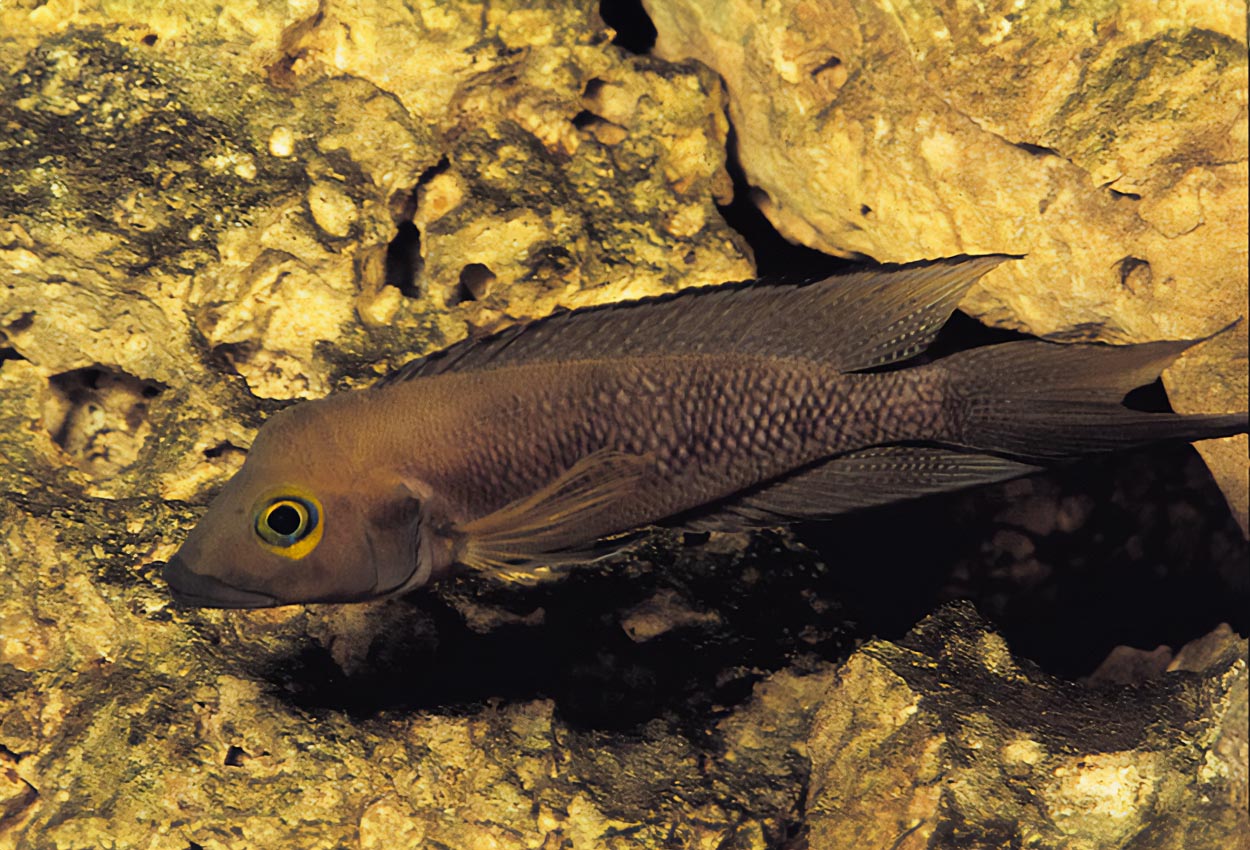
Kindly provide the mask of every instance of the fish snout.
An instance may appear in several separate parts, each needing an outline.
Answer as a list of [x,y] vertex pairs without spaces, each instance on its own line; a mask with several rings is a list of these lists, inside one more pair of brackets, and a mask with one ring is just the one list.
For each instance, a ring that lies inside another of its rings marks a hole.
[[251,608],[270,607],[280,604],[275,598],[261,593],[239,589],[210,576],[194,572],[179,555],[174,555],[166,564],[163,570],[163,577],[169,586],[171,594],[178,604],[189,607],[234,608]]

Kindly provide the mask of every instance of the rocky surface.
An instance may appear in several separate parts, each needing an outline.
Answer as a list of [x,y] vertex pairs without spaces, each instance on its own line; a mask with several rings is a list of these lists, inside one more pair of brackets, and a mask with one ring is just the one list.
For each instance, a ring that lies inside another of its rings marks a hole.
[[1242,802],[1246,734],[1243,728],[1247,695],[1246,642],[1225,629],[1180,654],[1175,669],[1196,671],[1134,678],[1131,684],[1081,686],[1053,679],[1014,657],[968,606],[956,604],[940,610],[897,643],[871,641],[846,661],[817,713],[810,739],[812,771],[806,809],[810,847],[972,848],[1021,845],[1096,850],[1116,848],[1207,848],[1244,846],[1250,827]]
[[[979,171],[963,167],[873,196],[878,221],[858,241],[822,242],[853,227],[794,224],[799,203],[769,183],[759,165],[784,142],[822,194],[829,178],[798,123],[781,121],[794,88],[787,52],[775,53],[784,86],[751,102],[774,112],[776,131],[760,134],[732,68],[631,54],[612,44],[591,3],[322,4],[6,4],[0,8],[0,656],[0,848],[191,847],[812,848],[847,825],[846,783],[875,781],[833,747],[849,716],[878,717],[889,699],[922,753],[872,743],[885,727],[865,725],[860,741],[911,809],[860,807],[859,833],[902,842],[1006,835],[969,801],[1025,786],[1038,794],[1034,814],[1090,803],[1089,818],[1055,814],[1050,827],[1077,844],[1111,834],[1123,847],[1147,847],[1156,833],[1200,849],[1245,828],[1244,736],[1245,642],[1226,632],[1136,695],[1052,679],[1009,657],[1000,639],[965,608],[949,609],[900,642],[853,646],[871,633],[899,634],[945,598],[968,593],[1009,623],[1030,593],[1050,602],[1050,623],[1105,560],[1126,587],[1133,571],[1209,581],[1235,609],[1245,549],[1198,470],[1150,454],[1099,466],[1107,491],[1052,476],[834,526],[841,551],[812,535],[658,535],[619,563],[525,590],[465,578],[400,601],[245,613],[177,610],[158,574],[210,495],[237,467],[261,420],[287,401],[360,385],[412,356],[508,321],[570,307],[750,276],[750,248],[720,215],[732,189],[726,153],[733,118],[743,166],[781,230],[830,251],[899,259],[960,251],[1025,249],[991,239],[995,208],[968,187]],[[1099,153],[1038,129],[1007,88],[983,113],[1043,140],[1011,145],[1054,191],[1053,211],[1019,219],[1031,258],[1049,263],[1061,220],[1113,241],[1085,209],[1151,206],[1180,221],[1198,197],[1207,249],[1177,234],[1172,255],[1141,234],[1154,283],[1113,299],[1098,292],[1088,249],[1045,298],[999,279],[969,304],[1002,324],[1056,332],[1025,309],[1038,300],[1071,304],[1084,332],[1118,338],[1207,332],[1228,306],[1222,289],[1200,308],[1181,305],[1198,276],[1169,278],[1168,262],[1213,262],[1245,235],[1227,187],[1245,161],[1167,171],[1173,184],[1139,166],[1152,123],[1140,117],[1115,153],[1116,189],[1081,192],[1073,174],[1107,168]],[[976,761],[969,727],[1026,742],[1016,749],[1071,779],[1053,781],[994,750]],[[1212,58],[1181,81],[1210,77],[1216,93],[1245,61],[1220,52],[1230,30],[1209,22]],[[829,96],[865,79],[849,51],[811,77]],[[1140,778],[1131,798],[1078,797],[1121,766]],[[945,224],[924,226],[927,193],[972,204]],[[845,37],[817,6],[790,38]],[[1121,707],[1134,734],[1103,738],[1108,703]],[[892,30],[877,25],[857,41],[888,57]],[[970,87],[952,89],[950,111],[974,112]],[[1051,705],[1046,723],[1000,703]],[[1219,620],[1187,622],[1179,645]],[[906,537],[923,547],[903,557],[888,544]],[[1040,656],[1056,631],[1023,640]],[[1193,152],[1195,135],[1179,134],[1172,151]],[[860,216],[859,183],[840,190]],[[658,7],[664,51],[676,42]],[[744,23],[737,11],[703,29]],[[1137,668],[1158,673],[1162,654]]]

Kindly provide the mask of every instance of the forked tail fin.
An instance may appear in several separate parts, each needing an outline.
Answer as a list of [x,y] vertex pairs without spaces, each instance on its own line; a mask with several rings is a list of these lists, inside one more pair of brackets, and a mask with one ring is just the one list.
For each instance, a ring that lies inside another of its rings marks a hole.
[[1121,449],[1163,440],[1202,440],[1248,432],[1250,414],[1199,414],[1149,413],[1130,409],[1122,403],[1127,392],[1151,382],[1186,349],[1202,340],[1192,340],[1120,346],[1023,341],[996,345],[960,353],[933,364],[948,373],[947,416],[950,440],[960,445],[1028,460],[1046,460]]

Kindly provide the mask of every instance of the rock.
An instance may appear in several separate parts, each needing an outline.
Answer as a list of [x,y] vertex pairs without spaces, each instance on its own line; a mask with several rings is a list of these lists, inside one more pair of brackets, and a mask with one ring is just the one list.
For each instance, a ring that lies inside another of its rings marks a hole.
[[[725,79],[740,162],[771,222],[789,239],[833,254],[896,262],[951,255],[1002,252],[1024,256],[990,273],[960,306],[988,323],[1050,337],[1118,342],[1204,337],[1243,316],[1247,297],[1246,35],[1243,18],[1232,6],[1190,4],[1163,15],[1153,3],[1074,8],[1055,4],[909,4],[905,10],[859,0],[789,0],[767,6],[694,0],[645,0],[658,32],[655,54],[674,61],[700,59]],[[1182,412],[1247,409],[1247,327],[1244,323],[1189,353],[1163,376],[1173,405]],[[1199,445],[1243,526],[1250,533],[1245,436]]]
[[719,618],[715,613],[693,610],[687,607],[675,591],[669,590],[657,594],[627,612],[621,624],[630,639],[640,643],[653,639],[674,629],[694,625],[719,623]]
[[969,606],[958,602],[939,610],[899,642],[870,641],[844,664],[818,710],[809,743],[813,771],[805,807],[810,847],[965,848],[1020,845],[1107,850],[1142,847],[1205,850],[1242,846],[1247,833],[1244,723],[1247,694],[1247,642],[1226,629],[1212,638],[1220,647],[1205,654],[1201,675],[1169,673],[1137,686],[1083,686],[1057,680],[1015,657]]

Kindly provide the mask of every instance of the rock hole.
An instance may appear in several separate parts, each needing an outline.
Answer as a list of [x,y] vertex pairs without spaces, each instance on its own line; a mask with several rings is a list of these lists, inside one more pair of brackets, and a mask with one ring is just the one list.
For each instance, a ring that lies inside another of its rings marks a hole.
[[[12,347],[7,347],[0,345],[0,362],[11,360],[26,360]],[[2,338],[0,338],[0,342],[4,342]]]
[[637,55],[647,55],[655,45],[657,30],[645,10],[641,0],[601,0],[599,10],[600,18],[617,33],[611,43]]
[[873,210],[868,204],[863,204],[860,208],[860,212],[861,216],[866,217],[870,216],[873,212]]
[[583,89],[582,96],[583,101],[593,101],[597,99],[604,88],[608,85],[606,81],[597,77],[592,77],[586,83]]
[[403,221],[398,224],[396,236],[388,243],[385,257],[384,276],[385,284],[396,287],[405,297],[416,298],[422,295],[418,280],[423,264],[419,229],[410,221]]
[[583,109],[570,121],[577,130],[589,132],[599,142],[606,145],[614,145],[618,144],[628,137],[628,132],[621,126],[606,120],[589,109]]
[[1124,199],[1136,201],[1141,200],[1141,195],[1137,193],[1119,191],[1109,187],[1108,188],[1112,196],[1117,199]]
[[851,265],[849,261],[829,256],[818,251],[789,241],[777,231],[761,209],[772,204],[765,190],[750,186],[739,159],[736,133],[731,126],[727,147],[728,153],[726,168],[732,180],[733,194],[729,204],[718,203],[718,209],[727,224],[737,232],[747,244],[755,259],[757,275],[761,277],[793,280],[826,276]]
[[241,767],[248,755],[242,748],[233,745],[228,748],[224,761],[224,766]]
[[811,70],[811,77],[830,94],[834,94],[844,86],[849,78],[849,71],[840,58],[835,55],[830,57]]
[[150,47],[155,45],[158,40],[158,35],[150,33],[141,38],[140,40],[143,45]]
[[1125,256],[1116,265],[1122,287],[1135,294],[1140,294],[1142,290],[1149,288],[1153,282],[1153,273],[1149,262],[1140,258],[1129,256]]
[[843,67],[843,62],[837,55],[831,55],[830,57],[815,67],[811,73],[813,77],[817,76],[823,72],[834,68]]
[[1172,411],[1162,380],[1160,378],[1149,384],[1135,388],[1127,393],[1122,402],[1127,407],[1134,410],[1150,413],[1164,413]]
[[599,117],[589,110],[582,110],[576,114],[572,120],[574,127],[578,129],[585,129],[601,121]]
[[43,419],[50,436],[74,461],[83,472],[94,478],[111,477],[135,462],[143,445],[151,434],[148,404],[164,391],[165,386],[104,367],[92,367],[62,373],[49,379],[49,393],[44,406]]
[[497,278],[488,266],[480,263],[471,263],[463,268],[455,294],[449,303],[454,304],[480,300],[488,294],[492,285]]
[[35,311],[26,311],[21,314],[6,326],[7,330],[12,333],[20,333],[30,328],[33,324],[35,316]]
[[217,367],[224,371],[228,371],[241,376],[240,365],[250,362],[259,349],[259,343],[254,340],[245,340],[240,342],[224,343],[214,346],[211,350],[211,357]]
[[232,454],[244,454],[243,449],[228,442],[223,442],[202,451],[205,459],[212,460],[217,459]]
[[393,220],[398,224],[404,221],[410,221],[415,213],[418,205],[417,188],[414,187],[411,191],[395,191],[388,200],[388,208]]

